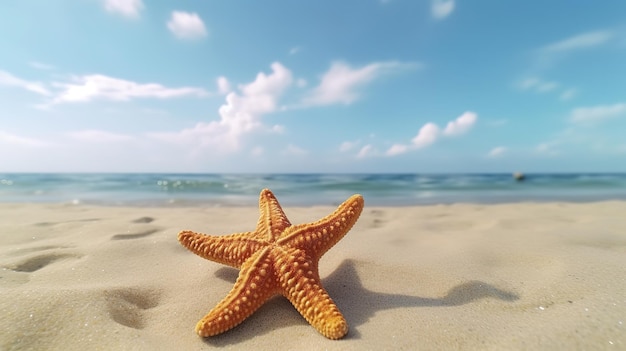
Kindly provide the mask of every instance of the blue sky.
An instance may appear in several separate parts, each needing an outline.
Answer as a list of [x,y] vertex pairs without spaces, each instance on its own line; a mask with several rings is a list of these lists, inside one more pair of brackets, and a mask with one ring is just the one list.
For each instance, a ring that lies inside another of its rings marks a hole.
[[285,172],[524,172],[626,171],[626,1],[499,1],[426,0],[266,1],[28,0],[8,0],[0,4],[0,172],[235,172],[258,173]]

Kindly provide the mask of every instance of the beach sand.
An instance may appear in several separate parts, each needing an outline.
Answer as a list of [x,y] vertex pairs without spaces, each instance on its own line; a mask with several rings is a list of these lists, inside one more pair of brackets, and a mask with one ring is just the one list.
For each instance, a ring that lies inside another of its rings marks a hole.
[[[175,238],[183,228],[216,235],[255,229],[259,209],[250,207],[180,208],[106,207],[52,204],[0,204],[0,350],[168,350],[243,349],[270,350],[442,350],[465,349],[498,350],[611,350],[626,349],[626,202],[473,205],[465,204],[414,207],[370,207],[366,207],[352,230],[319,261],[322,281],[351,326],[346,338],[336,341],[325,339],[303,319],[284,297],[276,296],[239,326],[217,337],[202,339],[195,334],[193,326],[229,292],[239,271],[204,259],[185,250]],[[293,224],[320,219],[334,209],[329,207],[291,208],[284,209]]]

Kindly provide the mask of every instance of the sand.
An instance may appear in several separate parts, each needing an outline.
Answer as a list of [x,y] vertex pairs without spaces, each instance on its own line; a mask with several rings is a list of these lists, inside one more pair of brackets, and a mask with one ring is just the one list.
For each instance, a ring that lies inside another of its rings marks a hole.
[[[275,297],[234,330],[204,340],[194,333],[194,324],[230,291],[238,271],[197,257],[179,245],[175,237],[182,228],[214,234],[253,230],[259,211],[253,207],[209,208],[132,208],[50,204],[0,204],[0,350],[186,350],[231,349],[282,350],[398,350],[407,349],[441,350],[464,349],[499,350],[603,350],[626,349],[626,202],[601,202],[583,204],[562,203],[481,205],[465,204],[413,207],[366,207],[352,231],[320,260],[320,272],[325,286],[351,325],[347,337],[336,342],[325,338],[312,328],[283,297]],[[293,224],[317,219],[333,211],[331,207],[285,208]]]

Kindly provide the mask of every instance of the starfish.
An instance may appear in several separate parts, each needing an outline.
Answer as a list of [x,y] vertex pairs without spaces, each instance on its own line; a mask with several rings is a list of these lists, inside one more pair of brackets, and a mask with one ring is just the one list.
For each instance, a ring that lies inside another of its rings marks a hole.
[[364,206],[364,201],[362,195],[354,195],[344,202],[331,214],[315,222],[297,225],[291,224],[273,193],[268,189],[263,189],[260,194],[259,202],[260,216],[255,231],[221,236],[207,235],[184,230],[178,234],[178,239],[181,244],[194,253],[204,258],[240,269],[239,275],[232,289],[226,297],[202,319],[197,324],[195,330],[202,337],[213,336],[225,332],[241,323],[273,296],[280,294],[286,297],[306,320],[323,335],[330,339],[341,339],[348,331],[347,322],[322,285],[318,271],[318,264],[320,257],[333,246],[350,230],[357,220]]

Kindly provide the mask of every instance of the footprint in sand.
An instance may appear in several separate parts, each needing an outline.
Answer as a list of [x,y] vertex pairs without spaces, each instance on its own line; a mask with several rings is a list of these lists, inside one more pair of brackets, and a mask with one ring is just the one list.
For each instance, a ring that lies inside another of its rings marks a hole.
[[132,223],[150,223],[154,221],[154,218],[150,217],[141,217],[132,221]]
[[71,220],[59,222],[39,222],[34,224],[35,226],[44,227],[48,227],[67,223],[86,222],[90,222],[102,220],[99,218],[88,218],[86,219]]
[[6,267],[16,272],[24,272],[31,273],[39,270],[57,261],[63,260],[69,258],[80,258],[81,255],[69,253],[49,253],[32,257],[11,266]]
[[[22,255],[26,254],[39,253],[10,264],[4,264],[3,269],[0,273],[0,282],[11,285],[28,283],[30,274],[32,273],[54,264],[54,263],[71,259],[77,259],[83,257],[80,254],[67,252],[59,252],[58,249],[64,249],[67,247],[51,246],[37,246],[39,247],[26,248],[11,252],[10,256]],[[42,251],[50,251],[48,252],[40,252]]]
[[146,324],[145,311],[157,306],[159,301],[160,295],[157,291],[145,289],[133,288],[122,288],[124,289],[109,290],[105,291],[104,294],[107,305],[109,315],[113,321],[125,326],[136,329],[143,329]]
[[379,228],[384,226],[387,221],[387,219],[385,219],[386,215],[385,211],[374,209],[376,210],[371,210],[369,213],[369,217],[373,218],[369,225],[370,228]]
[[149,229],[141,232],[124,234],[117,234],[112,236],[110,240],[125,240],[142,238],[150,235],[155,233],[159,231],[159,229],[156,229],[152,228],[154,229]]

